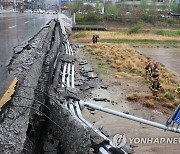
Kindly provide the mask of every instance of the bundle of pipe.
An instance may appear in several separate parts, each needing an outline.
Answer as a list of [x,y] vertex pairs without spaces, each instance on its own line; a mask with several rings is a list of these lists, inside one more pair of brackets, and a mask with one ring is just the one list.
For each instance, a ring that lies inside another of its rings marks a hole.
[[[79,102],[74,100],[70,98],[68,101],[67,107],[71,110],[72,114],[76,117],[85,125],[89,128],[91,129],[104,140],[108,142],[106,143],[110,143],[103,146],[105,147],[100,147],[99,149],[99,153],[103,153],[106,152],[107,154],[112,152],[108,150],[110,148],[116,148],[113,144],[111,140],[102,133],[102,132],[97,129],[91,124],[86,120],[83,117],[81,113],[80,106]],[[74,64],[65,62],[63,66],[63,72],[62,79],[62,83],[66,83],[61,85],[63,86],[61,87],[68,87],[75,88],[74,83]],[[64,42],[64,50],[65,54],[74,56],[74,54],[68,39],[66,31],[62,20],[60,19],[61,32],[66,40]],[[123,149],[119,149],[121,152],[125,154],[126,153]],[[107,145],[108,146],[108,149],[107,149]],[[101,152],[102,151],[104,152]]]
[[[65,62],[63,68],[62,84],[63,83],[65,83],[67,87],[71,87],[74,88],[74,64],[69,63]],[[67,40],[64,41],[64,45],[65,49],[64,50],[65,54],[70,55],[72,55],[73,57],[74,54],[69,42],[67,34],[62,20],[60,18],[60,23],[62,34],[63,34],[65,39]],[[64,87],[64,85],[61,86]]]

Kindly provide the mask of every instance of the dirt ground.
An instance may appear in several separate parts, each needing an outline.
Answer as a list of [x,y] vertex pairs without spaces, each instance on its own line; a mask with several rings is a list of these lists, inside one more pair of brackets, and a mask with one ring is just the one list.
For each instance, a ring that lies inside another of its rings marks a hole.
[[[149,120],[165,124],[169,116],[162,113],[160,109],[156,108],[157,109],[150,109],[144,106],[141,101],[139,102],[129,102],[127,99],[128,95],[134,93],[143,94],[150,93],[150,91],[146,84],[141,80],[132,81],[128,79],[124,78],[120,79],[115,79],[113,76],[100,74],[100,76],[103,80],[103,84],[107,86],[107,89],[102,88],[91,90],[91,96],[86,98],[85,102],[86,101],[105,107],[139,117]],[[99,111],[94,111],[93,113],[86,109],[84,109],[83,114],[84,118],[94,125],[97,128],[104,128],[108,133],[111,139],[112,137],[117,134],[125,133],[127,138],[127,143],[129,138],[134,138],[132,137],[141,138],[145,137],[148,138],[161,138],[159,137],[165,138],[170,137],[170,138],[174,137],[179,138],[180,136],[179,134],[169,132],[149,126],[128,120],[112,115],[107,114]],[[135,154],[161,154],[159,153],[168,154],[172,153],[175,154],[179,154],[179,144],[169,144],[165,143],[163,144],[133,144],[135,148],[134,149]],[[110,101],[94,101],[94,98],[105,98]],[[88,61],[88,57],[86,57],[88,62],[94,67],[98,64],[96,64],[90,60]],[[82,50],[80,54],[83,54]]]

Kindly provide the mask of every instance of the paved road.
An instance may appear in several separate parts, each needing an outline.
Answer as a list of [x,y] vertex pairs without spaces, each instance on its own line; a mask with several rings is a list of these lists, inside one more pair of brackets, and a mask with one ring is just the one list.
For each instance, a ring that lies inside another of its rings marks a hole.
[[9,76],[7,71],[7,67],[6,67],[13,54],[13,48],[22,42],[23,42],[29,39],[40,30],[40,28],[51,20],[52,18],[56,18],[56,15],[51,15],[31,14],[13,14],[9,15],[1,15],[0,18],[0,98],[1,98],[3,94],[7,89],[10,84],[12,77]]

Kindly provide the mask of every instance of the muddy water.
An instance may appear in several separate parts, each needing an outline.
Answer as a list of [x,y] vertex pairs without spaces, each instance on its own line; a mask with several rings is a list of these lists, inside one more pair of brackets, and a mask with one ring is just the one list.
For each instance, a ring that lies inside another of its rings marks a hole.
[[136,48],[136,50],[137,50],[144,55],[153,59],[154,60],[159,62],[166,66],[166,68],[167,68],[177,74],[180,75],[180,49],[172,48]]

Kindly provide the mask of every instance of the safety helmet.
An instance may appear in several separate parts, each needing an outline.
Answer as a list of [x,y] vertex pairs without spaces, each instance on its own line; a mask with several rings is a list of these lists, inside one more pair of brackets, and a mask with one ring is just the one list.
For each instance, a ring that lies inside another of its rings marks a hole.
[[155,71],[158,72],[159,71],[158,68],[155,68]]

